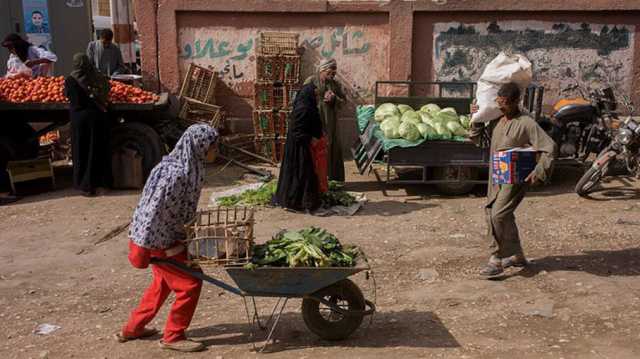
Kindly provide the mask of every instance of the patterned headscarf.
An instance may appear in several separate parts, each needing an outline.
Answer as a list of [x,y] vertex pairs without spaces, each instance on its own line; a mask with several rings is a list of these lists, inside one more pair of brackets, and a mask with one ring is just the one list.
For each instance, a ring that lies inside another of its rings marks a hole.
[[129,235],[130,239],[138,246],[151,249],[166,249],[175,245],[177,240],[185,239],[184,225],[195,217],[197,206],[204,181],[204,161],[210,145],[215,142],[218,134],[212,127],[202,124],[197,124],[189,127],[182,136],[171,153],[163,158],[161,162],[153,169],[145,185],[142,196],[134,213]]
[[327,59],[321,62],[318,67],[318,72],[321,72],[329,69],[336,68],[337,68],[337,64],[336,60],[332,58],[333,59]]

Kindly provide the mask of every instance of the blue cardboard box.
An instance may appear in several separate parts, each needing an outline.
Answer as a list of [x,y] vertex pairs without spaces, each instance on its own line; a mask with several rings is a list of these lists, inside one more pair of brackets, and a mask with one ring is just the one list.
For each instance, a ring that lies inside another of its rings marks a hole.
[[492,156],[492,178],[494,184],[522,184],[530,173],[534,170],[537,162],[537,152],[530,148],[516,148],[511,150],[495,152]]

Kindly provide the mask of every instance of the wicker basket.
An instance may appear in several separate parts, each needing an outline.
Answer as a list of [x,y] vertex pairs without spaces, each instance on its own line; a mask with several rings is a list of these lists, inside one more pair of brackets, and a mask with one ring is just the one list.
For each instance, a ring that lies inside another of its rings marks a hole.
[[286,140],[286,136],[284,137],[278,137],[276,141],[276,150],[278,162],[280,162],[283,160],[285,149]]
[[192,100],[183,97],[178,117],[185,122],[190,125],[192,124],[203,123],[207,124],[215,128],[219,127],[224,117],[224,113],[221,106],[213,105]]
[[270,159],[275,162],[279,161],[278,160],[277,141],[275,136],[256,136],[255,143],[255,151],[259,154]]
[[276,86],[270,83],[255,83],[254,88],[254,99],[255,109],[266,110],[276,110],[284,107],[285,99],[285,88],[282,86]]
[[284,96],[285,96],[282,108],[285,109],[289,110],[293,109],[293,106],[295,98],[300,90],[300,87],[297,85],[286,85],[284,91]]
[[189,98],[204,103],[211,104],[215,104],[215,90],[217,77],[217,73],[211,70],[193,64],[190,64],[182,84],[179,96]]
[[276,114],[271,110],[258,110],[253,112],[253,123],[254,131],[255,135],[260,137],[265,136],[274,136],[276,133]]
[[258,45],[258,55],[298,55],[298,49],[299,35],[296,33],[274,32],[262,32],[259,34]]
[[291,113],[291,111],[285,110],[280,110],[278,113],[278,120],[276,121],[275,130],[276,134],[280,137],[286,137],[288,130],[289,117]]
[[281,72],[280,79],[283,83],[290,84],[296,84],[300,82],[301,56],[283,56],[279,58],[280,64],[279,68]]
[[187,253],[189,263],[193,265],[206,266],[218,266],[242,264],[248,263],[251,258],[251,250],[254,238],[254,207],[216,207],[209,210],[199,211],[193,221],[186,226],[187,238],[185,242],[188,249]]

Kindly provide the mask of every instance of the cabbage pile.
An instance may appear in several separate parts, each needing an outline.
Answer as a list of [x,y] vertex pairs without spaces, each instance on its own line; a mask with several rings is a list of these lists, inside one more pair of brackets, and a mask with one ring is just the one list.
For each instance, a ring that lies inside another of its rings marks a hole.
[[442,109],[437,104],[428,104],[423,106],[417,111],[406,105],[397,105],[390,103],[386,103],[379,106],[375,111],[374,119],[380,124],[380,128],[385,138],[392,139],[404,139],[411,142],[416,142],[422,140],[449,140],[455,137],[467,137],[471,119],[469,115],[458,115],[454,108],[449,107]]

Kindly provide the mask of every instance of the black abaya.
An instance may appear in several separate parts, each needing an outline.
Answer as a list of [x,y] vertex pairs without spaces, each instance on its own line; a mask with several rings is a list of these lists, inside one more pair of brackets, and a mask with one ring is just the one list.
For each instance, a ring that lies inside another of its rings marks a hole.
[[320,206],[320,194],[317,177],[315,172],[310,145],[313,138],[318,139],[322,136],[322,124],[318,110],[315,89],[315,85],[309,84],[304,86],[295,99],[290,121],[278,183],[277,190],[273,200],[274,204],[283,207],[296,210],[313,210]]
[[86,192],[92,192],[99,187],[109,187],[111,183],[111,161],[109,141],[110,126],[107,114],[99,109],[94,100],[89,97],[86,91],[74,77],[67,77],[65,81],[65,90],[70,102],[70,110],[72,134],[73,180],[74,188]]

